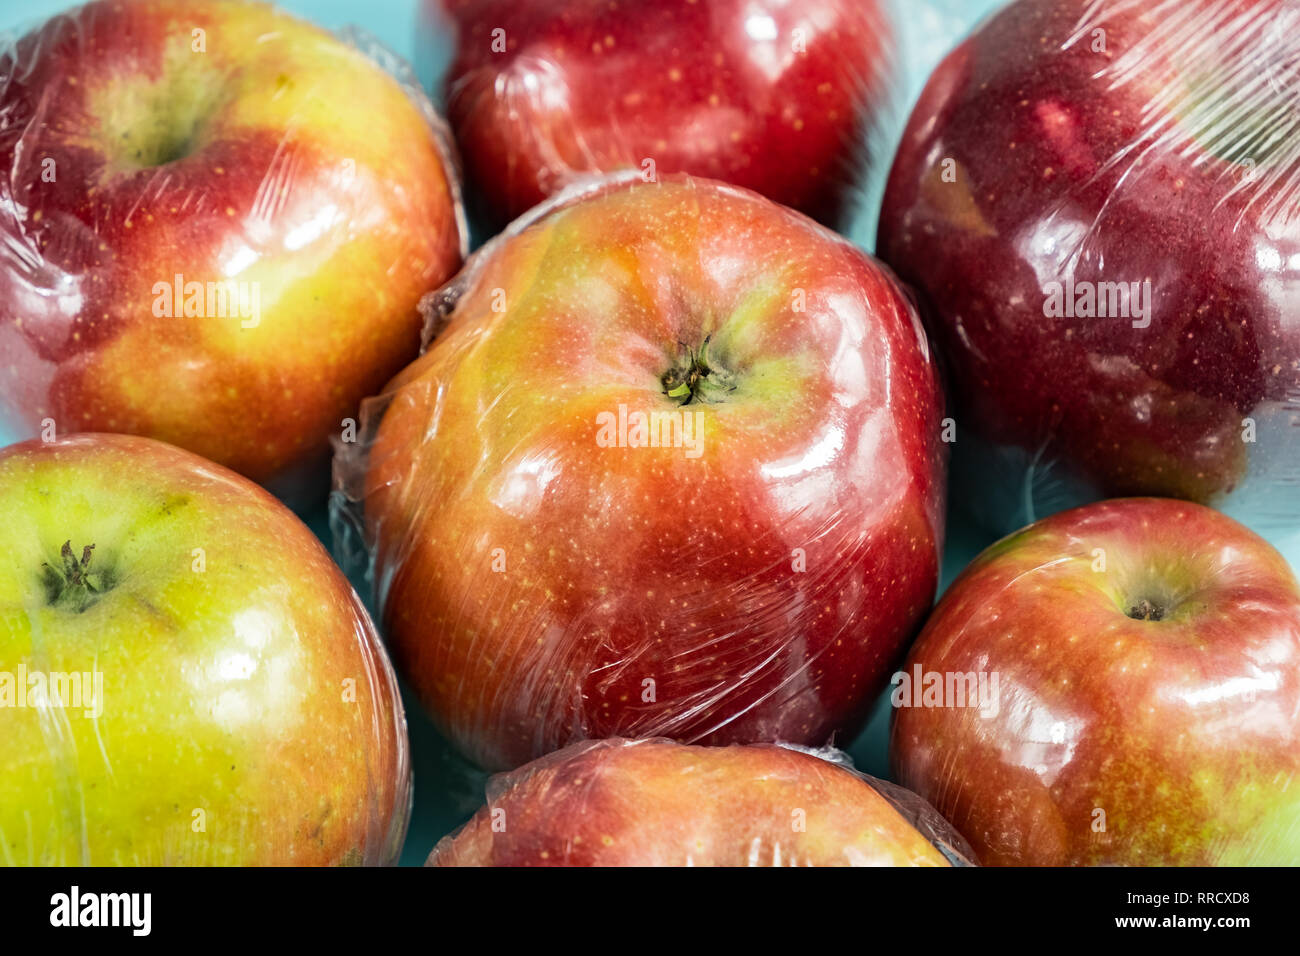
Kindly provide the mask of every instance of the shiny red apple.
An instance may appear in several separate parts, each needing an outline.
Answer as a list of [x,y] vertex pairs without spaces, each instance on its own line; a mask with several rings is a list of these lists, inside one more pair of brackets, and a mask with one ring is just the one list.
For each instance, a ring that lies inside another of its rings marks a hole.
[[911,650],[897,685],[891,754],[895,780],[929,800],[970,842],[981,864],[1014,865],[1293,865],[1300,861],[1300,586],[1280,554],[1247,528],[1208,507],[1169,499],[1135,498],[1106,501],[1054,515],[990,547],[951,585]]
[[427,0],[436,31],[448,13],[459,34],[454,59],[445,80],[448,111],[475,192],[496,224],[503,223],[585,174],[633,168],[651,175],[684,172],[740,184],[834,226],[853,212],[854,186],[880,141],[873,127],[888,95],[892,32],[878,0],[805,0],[795,3],[743,0],[661,0],[652,4],[614,4],[598,0]]
[[2,423],[22,435],[100,431],[135,433],[166,440],[220,462],[300,502],[323,490],[330,435],[341,433],[357,405],[417,354],[421,329],[416,302],[458,268],[461,252],[457,187],[428,103],[358,51],[325,31],[261,4],[212,0],[117,0],[89,4],[52,19],[0,53],[0,398]]
[[1066,505],[1105,495],[1152,494],[1215,503],[1279,543],[1297,534],[1300,501],[1300,205],[1300,7],[1277,0],[1202,0],[1083,4],[1070,0],[1017,0],[979,29],[934,72],[912,115],[890,176],[880,224],[879,254],[921,292],[923,308],[949,368],[958,427],[955,460],[963,477],[961,499],[1005,531]]
[[862,251],[804,217],[747,191],[707,180],[675,177],[660,183],[616,182],[572,199],[484,248],[452,288],[447,330],[386,390],[365,464],[337,461],[347,491],[363,501],[383,621],[400,665],[450,740],[483,766],[508,769],[576,740],[617,735],[715,743],[781,740],[819,745],[856,724],[934,599],[945,494],[941,394],[918,317],[892,275]]
[[427,864],[441,866],[942,866],[967,862],[965,844],[927,804],[897,787],[865,779],[843,765],[818,754],[769,745],[696,747],[660,740],[609,740],[576,744],[492,781],[487,805],[460,831],[439,841]]

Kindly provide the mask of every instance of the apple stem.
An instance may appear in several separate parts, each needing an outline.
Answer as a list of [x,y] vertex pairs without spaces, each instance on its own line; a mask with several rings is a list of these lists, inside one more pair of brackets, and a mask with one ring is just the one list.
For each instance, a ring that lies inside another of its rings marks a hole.
[[1162,606],[1155,604],[1147,599],[1143,599],[1139,604],[1131,607],[1127,616],[1137,620],[1160,621],[1164,616],[1165,610]]
[[83,611],[104,591],[100,574],[93,574],[88,570],[95,544],[84,545],[80,561],[76,558],[69,539],[63,544],[60,554],[62,569],[56,569],[48,563],[42,564],[45,571],[47,596],[51,605],[74,606],[78,612]]
[[731,373],[712,364],[708,355],[711,342],[711,334],[706,336],[699,349],[692,349],[683,342],[677,342],[682,353],[681,362],[665,373],[661,380],[666,395],[671,398],[682,399],[678,404],[687,405],[694,400],[704,401],[713,400],[721,393],[733,391],[736,387]]

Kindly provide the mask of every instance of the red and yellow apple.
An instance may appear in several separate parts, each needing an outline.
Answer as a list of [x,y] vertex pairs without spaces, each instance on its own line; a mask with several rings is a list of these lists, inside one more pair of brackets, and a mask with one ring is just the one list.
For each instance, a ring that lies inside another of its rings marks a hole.
[[[981,863],[1021,865],[1293,865],[1300,860],[1300,587],[1283,558],[1257,535],[1217,511],[1181,500],[1113,499],[1054,515],[991,546],[949,587],[909,654],[903,674],[922,673],[929,688],[895,711],[891,755],[896,780],[926,798],[968,839]],[[965,702],[943,697],[938,688],[970,674],[986,674],[997,699]]]
[[114,0],[97,2],[54,18],[0,54],[0,163],[6,171],[0,197],[0,414],[19,433],[88,431],[139,433],[185,447],[299,500],[323,489],[329,442],[357,406],[418,353],[418,299],[453,273],[462,258],[457,186],[428,105],[360,52],[324,31],[261,4],[212,0]]
[[428,0],[433,31],[440,34],[449,18],[459,32],[454,59],[445,80],[448,111],[476,196],[494,222],[504,223],[582,176],[631,168],[655,174],[682,172],[745,186],[834,226],[853,212],[856,184],[880,147],[875,126],[889,92],[893,34],[879,0],[804,0],[796,4],[729,0],[658,0],[653,4],[614,4],[598,0]]
[[491,782],[488,803],[462,830],[441,840],[428,859],[433,866],[950,866],[950,860],[966,863],[964,842],[923,802],[895,787],[882,791],[844,766],[816,754],[770,745],[696,747],[664,740],[613,740],[579,743]]
[[49,443],[28,441],[0,451],[0,744],[0,863],[27,865],[272,865],[375,864],[395,861],[407,828],[410,790],[405,722],[396,682],[369,618],[353,590],[313,534],[270,494],[234,473],[172,446],[141,437],[87,434]]
[[862,251],[808,219],[743,189],[676,176],[657,185],[615,180],[515,229],[480,253],[457,282],[446,330],[386,391],[357,490],[374,555],[378,602],[397,661],[452,742],[486,768],[508,769],[577,740],[618,735],[719,743],[777,740],[820,745],[855,726],[933,601],[942,533],[944,490],[941,395],[919,320],[893,276]]

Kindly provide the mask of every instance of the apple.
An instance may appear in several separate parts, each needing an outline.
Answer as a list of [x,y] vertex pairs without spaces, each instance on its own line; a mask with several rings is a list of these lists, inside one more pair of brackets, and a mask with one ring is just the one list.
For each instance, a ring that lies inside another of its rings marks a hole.
[[804,0],[796,4],[725,0],[659,0],[654,4],[612,4],[601,0],[426,0],[428,33],[438,37],[451,26],[458,36],[444,83],[448,113],[474,189],[488,219],[499,226],[582,176],[631,168],[653,175],[683,172],[742,185],[832,225],[842,224],[852,212],[858,178],[880,146],[877,124],[889,94],[893,37],[880,0]]
[[325,490],[330,435],[339,433],[358,405],[417,354],[421,328],[417,300],[457,270],[463,248],[457,185],[429,104],[361,53],[330,34],[262,4],[205,0],[115,0],[93,3],[50,20],[0,53],[0,163],[6,171],[0,197],[0,419],[18,435],[103,431],[143,434],[193,450],[303,503]]
[[951,866],[950,860],[967,863],[964,843],[929,806],[901,789],[865,779],[839,763],[818,754],[770,745],[700,747],[659,740],[610,739],[573,745],[490,782],[488,802],[461,831],[443,838],[430,854],[428,866]]
[[[1131,498],[1097,503],[1051,516],[991,546],[949,587],[909,654],[902,675],[920,675],[893,715],[891,758],[894,779],[930,801],[965,836],[985,865],[1295,865],[1300,856],[1300,586],[1281,555],[1247,528],[1209,507],[1171,499]],[[972,675],[986,675],[992,699],[961,701],[947,689]]]
[[363,605],[313,534],[275,498],[239,475],[172,446],[143,437],[85,433],[49,443],[30,441],[0,449],[0,755],[0,862],[30,865],[272,865],[375,864],[395,861],[404,837],[411,804],[405,720],[394,676]]
[[922,309],[948,367],[953,403],[960,411],[954,457],[955,497],[1004,532],[1057,509],[1103,496],[1157,495],[1215,504],[1281,544],[1300,527],[1300,241],[1294,170],[1300,151],[1300,129],[1286,120],[1299,108],[1300,7],[1277,0],[1103,4],[1018,0],[980,28],[934,72],[911,117],[891,172],[882,211],[878,253],[921,293]]
[[378,606],[397,661],[451,741],[486,769],[508,769],[577,740],[619,735],[714,743],[779,740],[818,745],[856,725],[933,601],[941,545],[945,474],[941,392],[918,317],[891,274],[859,249],[803,216],[737,187],[681,176],[646,185],[633,175],[563,197],[478,253],[441,305],[447,328],[368,410],[364,464],[342,446],[336,502],[357,499],[373,556]]

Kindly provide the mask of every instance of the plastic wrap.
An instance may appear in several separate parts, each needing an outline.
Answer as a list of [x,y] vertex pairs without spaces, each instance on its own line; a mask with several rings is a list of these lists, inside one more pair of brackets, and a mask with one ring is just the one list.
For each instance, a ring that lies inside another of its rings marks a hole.
[[948,589],[914,645],[894,686],[893,777],[928,800],[962,833],[984,865],[1295,865],[1300,856],[1300,586],[1281,554],[1243,526],[1211,508],[1172,499],[1135,498],[1104,501],[1054,515],[991,546]]
[[1278,0],[1097,0],[1091,3],[1020,0],[990,19],[941,64],[915,108],[892,169],[881,218],[879,253],[921,292],[922,309],[947,367],[955,421],[954,500],[1003,533],[1056,510],[1102,496],[1155,493],[1213,504],[1269,538],[1300,567],[1300,37],[1300,6]]
[[663,740],[610,739],[576,744],[490,781],[487,804],[462,830],[441,840],[427,861],[432,866],[926,866],[972,865],[968,846],[930,806],[904,789],[856,773],[843,754],[770,745],[694,747]]
[[[807,0],[797,4],[749,0],[661,0],[653,4],[612,4],[599,0],[425,0],[428,57],[451,59],[443,87],[448,113],[473,186],[472,194],[490,225],[501,226],[556,191],[593,174],[635,169],[650,177],[679,171],[747,187],[834,226],[853,215],[859,181],[886,158],[876,131],[894,92],[894,38],[885,3],[874,0]],[[449,30],[457,37],[450,51],[444,37]]]
[[398,664],[452,743],[485,768],[508,769],[576,740],[618,735],[716,743],[786,740],[817,745],[853,730],[934,598],[942,539],[945,453],[941,437],[942,397],[918,317],[890,273],[856,247],[805,218],[737,187],[680,176],[647,185],[634,174],[560,195],[475,254],[461,275],[428,303],[430,347],[380,396],[364,405],[358,442],[337,444],[333,521],[343,563],[372,560],[377,606]]
[[51,443],[27,442],[0,450],[0,759],[0,863],[15,865],[372,865],[395,862],[405,835],[412,800],[406,725],[394,675],[364,606],[318,540],[279,501],[234,473],[166,444],[131,436],[81,435]]
[[0,382],[0,425],[12,438],[80,431],[132,432],[166,440],[238,470],[299,505],[321,497],[327,488],[329,437],[347,428],[357,406],[418,353],[418,299],[455,273],[467,243],[455,164],[442,121],[401,62],[354,33],[346,41],[262,4],[200,0],[115,0],[76,8],[0,49]]

